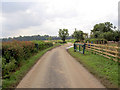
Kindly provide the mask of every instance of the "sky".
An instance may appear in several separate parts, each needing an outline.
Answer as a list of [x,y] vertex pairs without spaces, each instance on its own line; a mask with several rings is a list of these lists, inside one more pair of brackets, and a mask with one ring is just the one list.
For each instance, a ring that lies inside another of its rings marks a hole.
[[90,33],[90,30],[92,30],[95,24],[107,22],[110,22],[114,24],[112,25],[118,26],[118,4],[119,0],[33,0],[26,0],[3,0],[2,3],[2,10],[0,14],[0,24],[2,24],[2,34],[0,38],[24,36],[39,35],[44,35],[46,34],[52,36],[58,36],[58,33],[59,29],[68,29],[70,36],[74,31],[76,27],[78,29],[76,30],[81,30],[86,33]]

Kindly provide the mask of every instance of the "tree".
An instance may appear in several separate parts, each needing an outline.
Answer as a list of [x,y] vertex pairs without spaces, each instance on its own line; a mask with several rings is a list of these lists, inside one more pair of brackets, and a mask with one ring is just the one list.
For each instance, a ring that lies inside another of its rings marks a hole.
[[115,25],[114,27],[113,24],[109,22],[104,22],[106,23],[100,23],[95,25],[93,29],[92,31],[91,29],[91,36],[90,34],[91,38],[98,38],[103,39],[103,38],[109,41],[119,41],[120,35],[119,37],[120,33],[119,35],[120,32],[118,30],[114,30],[116,29]]
[[72,37],[74,37],[77,41],[84,40],[83,34],[84,35],[83,31],[79,30],[79,31],[75,29],[74,34],[73,32]]
[[101,33],[112,31],[114,28],[115,30],[115,25],[113,28],[113,24],[109,22],[104,22],[106,23],[100,23],[95,25],[93,29],[93,30],[90,31],[94,34],[97,30],[98,31]]
[[62,39],[64,43],[65,41],[65,39],[69,36],[68,29],[62,29],[64,30],[60,29],[59,30],[59,36],[61,39],[61,41]]
[[113,33],[111,32],[107,32],[103,33],[104,40],[105,39],[109,41],[115,41],[115,36],[114,38],[115,34],[113,31]]
[[84,33],[83,35],[84,39],[87,39],[88,37],[88,33]]
[[115,33],[115,41],[120,41],[120,30],[116,30]]

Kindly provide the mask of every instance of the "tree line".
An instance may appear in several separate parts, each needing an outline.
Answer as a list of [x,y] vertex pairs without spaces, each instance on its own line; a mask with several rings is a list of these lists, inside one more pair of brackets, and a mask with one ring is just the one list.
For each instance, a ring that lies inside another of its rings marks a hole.
[[[46,35],[43,36],[39,35],[36,35],[32,36],[22,36],[16,37],[10,38],[12,37],[0,39],[4,42],[7,41],[11,41],[15,40],[20,41],[26,41],[39,40],[60,40],[60,37],[56,36],[52,36]],[[72,36],[69,36],[65,39],[72,39]]]
[[87,39],[104,39],[108,41],[119,41],[120,39],[120,31],[115,27],[117,26],[113,26],[113,24],[109,22],[104,22],[106,23],[101,23],[94,25],[93,29],[92,29],[89,37],[88,38],[88,33],[85,33],[81,30],[77,30],[76,27],[72,35],[69,35],[68,29],[59,29],[59,37],[57,36],[51,36],[47,35],[41,36],[42,35],[27,36],[22,36],[16,37],[10,38],[12,37],[0,39],[1,40],[4,42],[5,41],[10,41],[14,40],[21,41],[25,41],[40,40],[61,40],[59,39],[63,40],[64,43],[65,41],[65,39],[73,39],[73,38],[77,40],[75,41],[79,41]]
[[[91,33],[89,39],[104,39],[108,41],[117,41],[117,43],[120,39],[120,31],[115,27],[117,26],[113,26],[113,24],[109,22],[104,22],[106,23],[100,23],[95,25],[91,31]],[[77,40],[75,41],[79,41],[83,40],[88,39],[88,33],[85,33],[81,30],[77,30],[75,27],[75,30],[71,36],[75,39]],[[68,37],[69,36],[68,29],[59,29],[59,37],[61,37],[61,41],[62,39],[64,43],[67,36]]]

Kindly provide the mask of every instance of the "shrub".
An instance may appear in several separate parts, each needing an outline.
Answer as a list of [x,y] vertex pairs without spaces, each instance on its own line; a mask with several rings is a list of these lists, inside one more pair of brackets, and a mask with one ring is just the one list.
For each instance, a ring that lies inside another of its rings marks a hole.
[[2,47],[2,70],[3,76],[4,78],[8,78],[11,72],[14,72],[18,66],[19,67],[21,65],[21,61],[24,60],[26,60],[31,56],[39,51],[40,51],[49,47],[53,46],[54,45],[50,42],[36,41],[13,41],[11,42],[3,42]]
[[88,43],[100,44],[106,44],[107,42],[107,40],[105,39],[98,39],[95,38],[91,39],[87,39],[86,38],[85,43],[90,42]]
[[15,59],[11,60],[11,62],[9,63],[3,63],[5,62],[5,58],[3,61],[4,61],[2,64],[2,74],[3,78],[9,78],[9,77],[11,73],[11,72],[15,71],[15,70],[17,66],[16,67],[16,63]]

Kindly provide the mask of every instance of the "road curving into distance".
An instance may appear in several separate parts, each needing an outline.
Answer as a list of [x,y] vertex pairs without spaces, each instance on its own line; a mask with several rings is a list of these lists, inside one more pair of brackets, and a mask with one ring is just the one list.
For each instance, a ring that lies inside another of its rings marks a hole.
[[78,62],[71,56],[69,54],[66,50],[66,47],[70,46],[70,43],[61,46],[53,49],[44,54],[39,60],[26,75],[21,81],[18,85],[17,88],[106,88],[90,73]]

